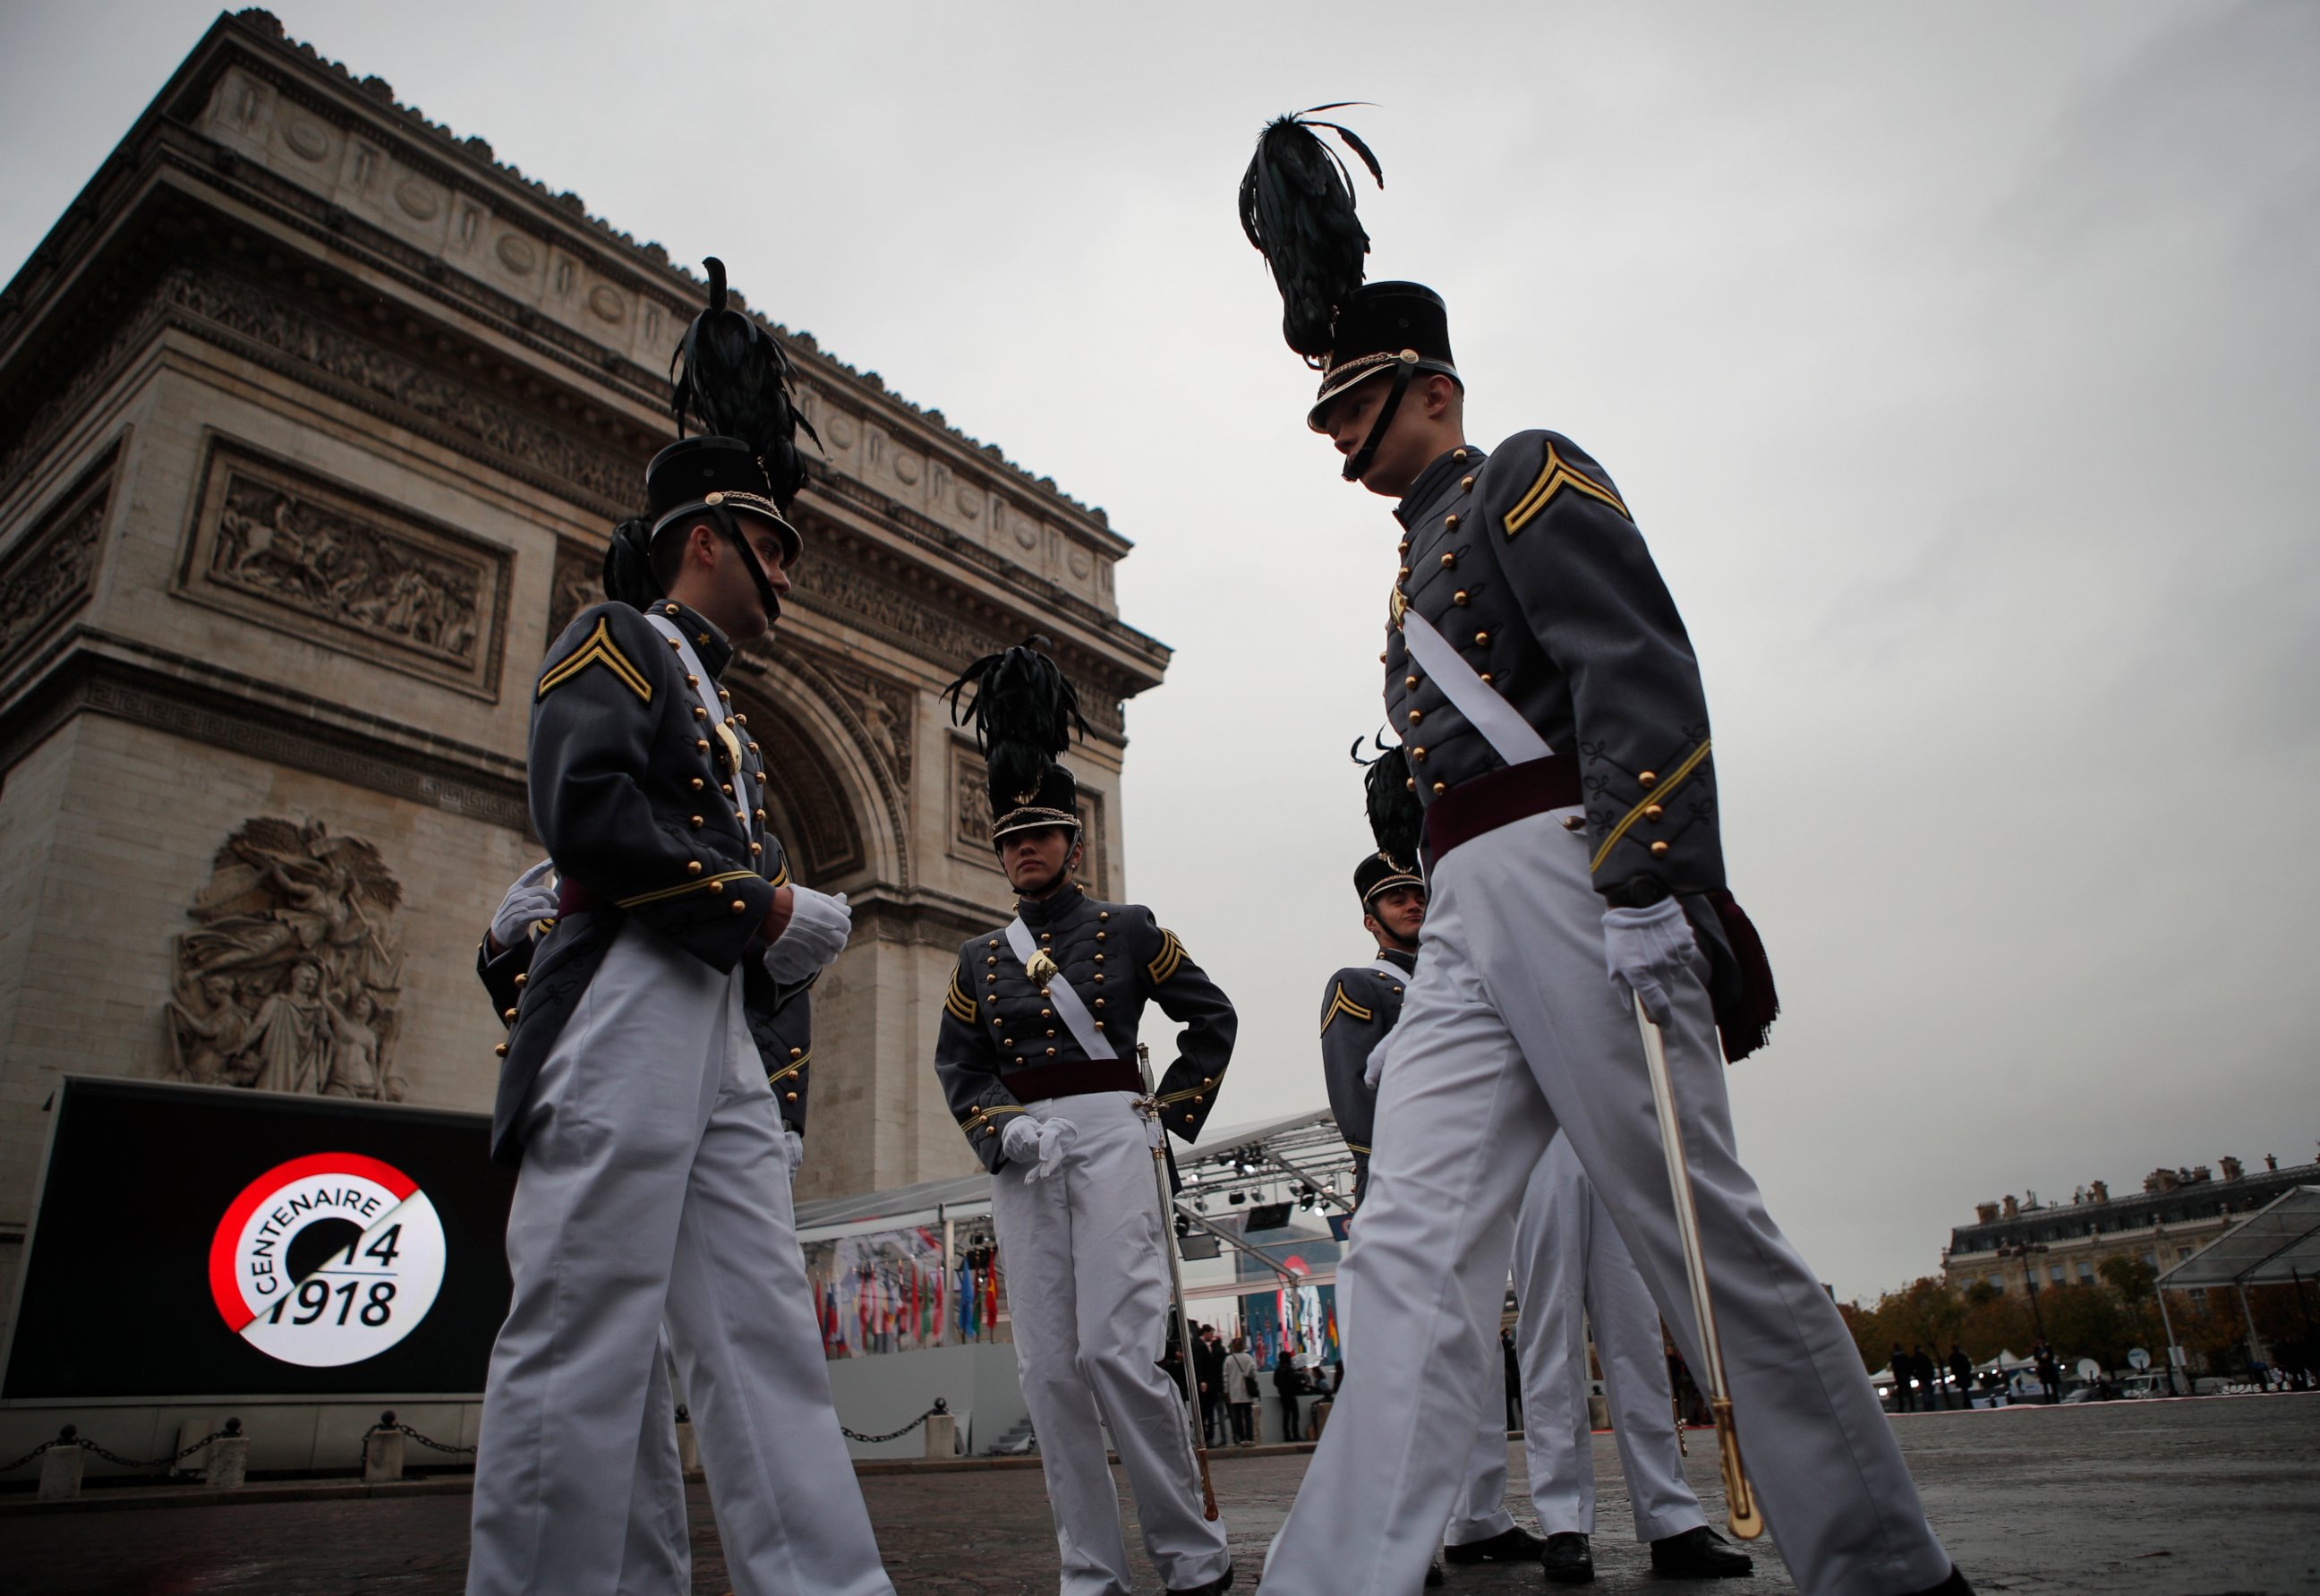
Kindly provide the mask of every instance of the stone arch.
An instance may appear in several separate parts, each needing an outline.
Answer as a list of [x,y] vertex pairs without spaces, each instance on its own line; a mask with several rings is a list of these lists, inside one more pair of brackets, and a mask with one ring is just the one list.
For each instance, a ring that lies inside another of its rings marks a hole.
[[823,890],[851,890],[874,883],[905,887],[910,878],[906,798],[870,747],[859,718],[840,691],[793,659],[752,659],[763,667],[734,686],[736,705],[744,712],[765,758],[769,776],[769,826],[791,851],[800,879]]

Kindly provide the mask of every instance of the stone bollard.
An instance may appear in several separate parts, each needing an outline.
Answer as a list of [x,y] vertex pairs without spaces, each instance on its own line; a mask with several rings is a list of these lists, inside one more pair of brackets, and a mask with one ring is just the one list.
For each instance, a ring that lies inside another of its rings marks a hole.
[[1309,1439],[1318,1443],[1321,1438],[1333,1406],[1331,1400],[1324,1399],[1314,1402],[1310,1413]]
[[1588,1397],[1589,1421],[1590,1429],[1600,1431],[1611,1428],[1611,1419],[1607,1397],[1601,1393],[1590,1392]]
[[702,1472],[699,1455],[698,1439],[687,1408],[680,1404],[677,1410],[675,1427],[681,1474],[688,1478]]
[[204,1481],[205,1487],[213,1490],[240,1489],[245,1483],[249,1443],[239,1418],[229,1418],[224,1425],[225,1434],[211,1443]]
[[365,1436],[362,1476],[366,1485],[402,1480],[404,1466],[405,1437],[395,1427],[396,1419],[393,1410],[381,1413],[379,1425]]
[[947,1401],[938,1398],[934,1405],[935,1410],[927,1418],[924,1457],[929,1460],[947,1460],[956,1456],[957,1448],[956,1416],[947,1411]]
[[55,1446],[41,1455],[37,1500],[47,1501],[75,1499],[80,1494],[86,1450],[74,1442],[77,1433],[76,1426],[68,1423],[60,1431],[59,1439],[67,1444]]

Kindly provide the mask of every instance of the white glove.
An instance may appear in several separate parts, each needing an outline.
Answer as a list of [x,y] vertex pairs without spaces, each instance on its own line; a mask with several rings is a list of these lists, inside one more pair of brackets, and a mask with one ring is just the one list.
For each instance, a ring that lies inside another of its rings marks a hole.
[[1387,1037],[1382,1038],[1373,1049],[1367,1059],[1363,1079],[1365,1086],[1373,1093],[1379,1088],[1391,1040],[1391,1032]]
[[1603,914],[1608,975],[1624,1002],[1639,999],[1653,1023],[1664,1026],[1671,1019],[1673,994],[1704,979],[1704,960],[1680,902],[1672,896],[1648,908],[1610,907]]
[[784,1128],[783,1143],[786,1162],[786,1174],[793,1179],[802,1165],[804,1155],[803,1135],[796,1129]]
[[1001,1151],[1010,1161],[1028,1165],[1024,1177],[1026,1183],[1053,1175],[1060,1167],[1064,1156],[1077,1138],[1076,1126],[1059,1118],[1037,1122],[1027,1115],[1016,1118],[1002,1134]]
[[790,984],[802,980],[827,966],[844,949],[851,930],[851,916],[845,894],[829,895],[802,886],[793,886],[793,911],[789,925],[764,955],[765,969],[778,984]]
[[491,940],[502,949],[512,948],[524,939],[533,923],[545,920],[552,921],[557,917],[558,893],[546,879],[553,871],[553,861],[544,859],[520,875],[508,891],[490,924]]

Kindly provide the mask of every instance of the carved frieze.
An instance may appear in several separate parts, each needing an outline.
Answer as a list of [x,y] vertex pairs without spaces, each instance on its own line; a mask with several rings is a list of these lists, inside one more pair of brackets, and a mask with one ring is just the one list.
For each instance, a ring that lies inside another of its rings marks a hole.
[[835,688],[858,723],[858,735],[864,749],[893,780],[897,791],[908,793],[911,777],[915,695],[908,686],[873,674],[824,658],[817,662],[829,683]]
[[87,598],[113,480],[113,458],[109,456],[58,501],[0,562],[0,666],[7,663]]
[[551,644],[577,614],[603,600],[602,556],[566,540],[558,540],[552,578],[547,639]]
[[210,882],[187,911],[195,927],[177,938],[173,995],[165,1005],[170,1075],[196,1083],[370,1100],[400,1101],[408,1088],[393,1061],[403,957],[395,915],[403,892],[375,846],[363,839],[331,836],[322,823],[259,816],[245,822],[219,849]]
[[253,451],[213,437],[178,589],[184,596],[359,657],[487,698],[496,698],[509,564],[507,553]]
[[174,274],[168,281],[176,305],[450,429],[458,436],[618,505],[634,499],[639,466],[608,450],[595,449],[485,396],[474,385],[453,381],[240,279],[218,272]]

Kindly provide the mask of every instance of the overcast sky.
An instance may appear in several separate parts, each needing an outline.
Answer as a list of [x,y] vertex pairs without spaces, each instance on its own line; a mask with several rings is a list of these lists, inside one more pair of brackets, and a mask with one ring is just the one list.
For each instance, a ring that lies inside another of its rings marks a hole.
[[[1977,1200],[2102,1179],[2130,1192],[2152,1167],[2315,1151],[2315,804],[2320,759],[2320,6],[2195,4],[1466,6],[693,6],[283,3],[288,31],[680,260],[720,253],[753,304],[1094,504],[1138,545],[1118,576],[1121,615],[1178,650],[1166,685],[1129,707],[1128,876],[1241,1004],[1243,1052],[1219,1118],[1241,1121],[1322,1101],[1313,1029],[1323,977],[1367,953],[1347,877],[1368,843],[1347,743],[1380,720],[1378,646],[1398,530],[1300,423],[1313,380],[1278,339],[1278,298],[1235,222],[1233,186],[1266,116],[1338,98],[1385,162],[1388,189],[1361,195],[1377,277],[1417,277],[1445,294],[1477,441],[1541,425],[1572,434],[1614,474],[1681,604],[1708,675],[1732,884],[1768,939],[1787,1010],[1772,1046],[1730,1076],[1743,1151],[1800,1249],[1845,1298],[1924,1274]],[[12,274],[215,14],[204,4],[8,4],[0,12],[0,274]]]

